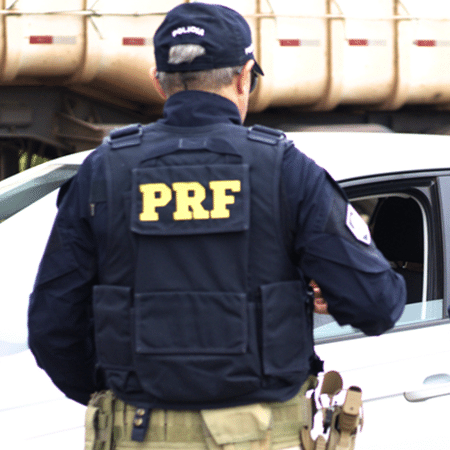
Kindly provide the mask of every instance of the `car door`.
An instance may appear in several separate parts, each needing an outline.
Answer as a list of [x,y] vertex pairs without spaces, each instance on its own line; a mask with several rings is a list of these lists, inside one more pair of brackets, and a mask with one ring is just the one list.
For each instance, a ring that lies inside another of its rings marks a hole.
[[403,314],[393,330],[379,337],[367,337],[350,327],[341,327],[329,316],[315,316],[316,351],[325,362],[325,370],[338,370],[342,375],[345,388],[355,384],[363,390],[364,427],[357,439],[356,448],[362,450],[448,448],[447,428],[450,403],[450,322],[448,318],[448,275],[450,248],[450,218],[444,213],[450,210],[450,176],[444,172],[435,173],[397,174],[356,180],[342,184],[354,206],[369,224],[373,239],[396,271],[404,276],[408,290],[408,301]]

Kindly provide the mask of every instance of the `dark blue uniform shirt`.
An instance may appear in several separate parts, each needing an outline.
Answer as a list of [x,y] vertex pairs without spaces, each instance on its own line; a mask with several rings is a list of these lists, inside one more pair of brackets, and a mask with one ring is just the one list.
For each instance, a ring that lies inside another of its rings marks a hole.
[[[95,284],[106,253],[106,231],[105,214],[90,215],[89,196],[91,180],[100,180],[104,176],[102,158],[94,151],[81,167],[76,177],[72,180],[59,204],[59,211],[37,277],[29,308],[29,345],[38,363],[49,375],[57,386],[70,398],[86,404],[92,392],[106,387],[101,379],[95,376],[96,355],[94,346],[92,316],[92,288]],[[369,335],[380,334],[393,326],[403,311],[406,295],[404,280],[391,270],[387,262],[373,245],[367,245],[357,240],[345,226],[346,199],[326,172],[292,145],[285,152],[282,168],[282,185],[286,201],[285,208],[294,242],[292,254],[304,276],[315,280],[321,288],[328,303],[329,311],[341,325],[350,324]],[[239,112],[235,104],[218,95],[195,91],[185,91],[170,97],[165,106],[162,123],[179,127],[188,127],[224,123],[240,124]],[[106,204],[97,204],[97,208],[106,208]]]

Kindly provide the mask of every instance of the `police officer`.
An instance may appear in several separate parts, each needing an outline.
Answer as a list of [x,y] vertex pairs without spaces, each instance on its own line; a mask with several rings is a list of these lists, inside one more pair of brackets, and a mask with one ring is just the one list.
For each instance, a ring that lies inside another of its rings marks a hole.
[[169,12],[154,37],[157,71],[151,73],[156,87],[167,98],[163,118],[148,126],[134,125],[116,130],[84,162],[75,178],[60,191],[58,214],[39,270],[29,306],[29,345],[38,363],[69,398],[87,405],[86,438],[87,448],[125,448],[132,441],[146,441],[154,448],[184,447],[217,449],[225,445],[281,448],[299,445],[299,429],[308,422],[304,393],[321,367],[313,350],[311,297],[308,285],[313,278],[322,289],[330,313],[341,325],[350,324],[368,335],[378,335],[394,326],[405,305],[405,285],[372,243],[369,231],[330,176],[302,153],[278,131],[258,126],[243,128],[250,94],[263,72],[255,59],[249,26],[241,15],[227,7],[197,3],[181,4]]

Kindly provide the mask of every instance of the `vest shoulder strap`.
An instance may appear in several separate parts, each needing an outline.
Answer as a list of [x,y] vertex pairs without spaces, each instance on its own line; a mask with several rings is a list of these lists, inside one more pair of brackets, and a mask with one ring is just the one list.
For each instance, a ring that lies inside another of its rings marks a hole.
[[277,145],[280,141],[285,139],[287,137],[283,131],[275,129],[260,125],[254,125],[248,129],[247,138],[251,140],[271,145]]
[[106,139],[106,142],[110,145],[112,149],[118,149],[120,148],[136,146],[141,144],[143,132],[143,128],[141,124],[137,123],[113,130],[110,134]]

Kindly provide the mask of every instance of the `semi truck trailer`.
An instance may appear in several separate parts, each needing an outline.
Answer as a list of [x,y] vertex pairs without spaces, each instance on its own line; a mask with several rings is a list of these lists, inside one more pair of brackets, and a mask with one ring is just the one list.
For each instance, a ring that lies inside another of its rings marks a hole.
[[[251,98],[247,124],[260,123],[285,130],[370,128],[379,131],[447,134],[450,124],[450,3],[439,0],[308,0],[212,0],[237,10],[248,20],[252,30],[257,59],[265,72]],[[163,101],[150,83],[149,71],[155,66],[152,37],[167,11],[184,0],[0,0],[0,179],[17,172],[19,158],[25,154],[28,165],[32,154],[50,158],[95,147],[111,129],[122,124],[153,121],[162,114]]]

